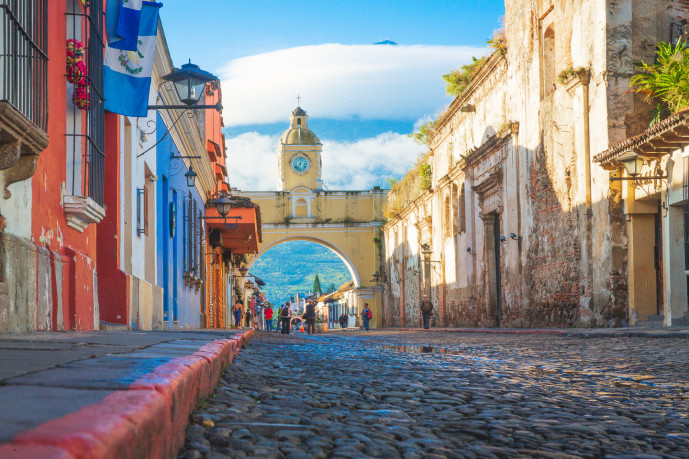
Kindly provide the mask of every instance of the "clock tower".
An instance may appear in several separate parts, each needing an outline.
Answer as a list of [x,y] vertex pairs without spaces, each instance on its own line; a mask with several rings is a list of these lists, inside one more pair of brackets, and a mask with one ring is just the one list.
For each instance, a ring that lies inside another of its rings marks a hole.
[[278,147],[278,165],[280,177],[278,185],[278,190],[291,192],[296,189],[307,189],[313,191],[322,190],[321,169],[321,157],[322,145],[319,139],[308,127],[308,115],[301,107],[297,107],[290,115],[290,127],[282,134]]

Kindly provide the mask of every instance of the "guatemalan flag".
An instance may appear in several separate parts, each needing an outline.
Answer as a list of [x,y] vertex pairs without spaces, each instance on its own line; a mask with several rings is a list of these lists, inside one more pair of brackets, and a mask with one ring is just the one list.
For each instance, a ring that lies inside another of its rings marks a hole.
[[110,41],[109,46],[119,49],[132,51],[136,51],[139,31],[140,18],[143,0],[118,0],[107,2],[114,4],[116,8],[119,3],[119,10],[117,14],[117,22],[115,28],[115,34],[109,37]]
[[[128,116],[147,117],[150,86],[155,54],[159,7],[163,4],[138,0],[140,6],[139,15],[122,11],[126,9],[136,10],[132,8],[124,8],[123,3],[136,3],[136,0],[122,0],[120,1],[109,1],[106,13],[106,26],[108,37],[108,45],[105,50],[104,77],[105,110]],[[129,23],[124,24],[123,21],[135,21],[138,20],[136,37],[132,38],[133,25]],[[127,50],[127,46],[133,47],[135,43],[135,50]]]

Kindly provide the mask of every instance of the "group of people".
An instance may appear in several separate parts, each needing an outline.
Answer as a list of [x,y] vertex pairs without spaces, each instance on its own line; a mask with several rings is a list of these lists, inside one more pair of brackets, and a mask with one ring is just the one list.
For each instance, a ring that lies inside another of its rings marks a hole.
[[[257,317],[252,312],[251,308],[244,309],[244,304],[242,300],[238,299],[235,304],[233,311],[236,327],[240,328],[243,317],[247,327],[257,327]],[[277,324],[276,331],[285,334],[289,334],[292,317],[292,310],[289,302],[286,302],[274,311],[277,318]],[[306,304],[304,315],[303,313],[301,317],[306,326],[306,331],[309,335],[315,333],[316,314],[315,307],[315,302],[311,301]],[[430,321],[433,310],[433,305],[428,296],[424,295],[419,305],[422,317],[424,329],[429,329]],[[273,331],[273,322],[274,312],[271,306],[269,305],[264,311],[266,331]],[[364,308],[361,313],[362,321],[365,329],[369,332],[369,325],[372,315],[368,303],[364,303]],[[338,319],[339,323],[342,328],[347,328],[348,316],[343,313]]]
[[244,319],[246,327],[257,327],[257,318],[250,307],[244,308],[244,302],[239,298],[235,303],[233,310],[234,320],[234,324],[236,328],[242,328],[242,319]]

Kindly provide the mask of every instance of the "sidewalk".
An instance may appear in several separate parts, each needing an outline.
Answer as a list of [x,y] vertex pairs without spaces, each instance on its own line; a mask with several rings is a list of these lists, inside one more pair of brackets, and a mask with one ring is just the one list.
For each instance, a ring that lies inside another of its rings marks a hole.
[[197,406],[198,402],[211,394],[225,365],[229,364],[253,334],[253,330],[196,330],[168,332],[136,332],[116,331],[102,332],[32,333],[16,335],[0,335],[0,458],[69,458],[174,457],[184,441],[184,434],[190,412]]
[[431,328],[427,330],[420,328],[396,328],[376,329],[380,330],[434,332],[479,333],[510,334],[527,334],[531,335],[538,334],[577,338],[608,338],[631,337],[662,338],[689,338],[689,328],[685,327],[655,328],[626,327],[624,328],[583,328],[561,329],[531,329],[509,328]]

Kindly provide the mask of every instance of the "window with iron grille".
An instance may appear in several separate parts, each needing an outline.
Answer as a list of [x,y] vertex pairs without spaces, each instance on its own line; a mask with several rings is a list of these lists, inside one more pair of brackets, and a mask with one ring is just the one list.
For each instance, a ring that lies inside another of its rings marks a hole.
[[184,273],[190,272],[190,267],[192,263],[189,256],[189,247],[191,243],[190,238],[190,228],[191,224],[190,220],[191,194],[187,195],[183,199],[183,246],[182,254],[183,252],[183,269]]
[[0,100],[8,102],[45,133],[47,126],[47,61],[47,0],[0,0],[0,81]]
[[104,153],[104,108],[103,85],[103,56],[105,44],[103,33],[104,12],[102,0],[91,0],[84,3],[80,0],[68,0],[68,9],[66,14],[67,34],[66,51],[68,55],[66,73],[67,97],[67,157],[68,165],[67,190],[70,195],[89,197],[103,207]]

